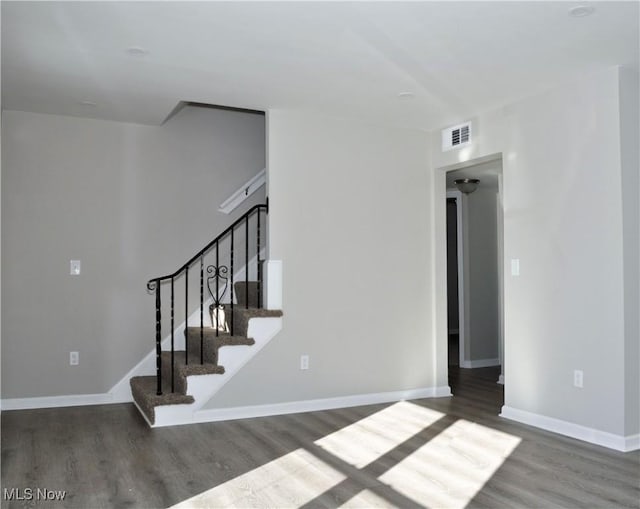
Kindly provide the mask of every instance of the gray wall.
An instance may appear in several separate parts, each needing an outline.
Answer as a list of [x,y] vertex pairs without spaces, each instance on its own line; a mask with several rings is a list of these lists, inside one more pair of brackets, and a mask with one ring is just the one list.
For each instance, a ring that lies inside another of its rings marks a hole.
[[[144,291],[147,279],[173,271],[235,219],[241,209],[230,216],[216,212],[223,200],[265,166],[264,116],[207,109],[185,108],[162,127],[156,127],[8,111],[3,112],[2,195],[2,398],[13,398],[106,392],[154,347],[154,299]],[[69,259],[82,259],[82,276],[69,277]],[[80,351],[80,366],[69,367],[70,350]],[[264,192],[255,193],[243,209],[264,199]]]
[[[2,343],[2,273],[1,267],[2,259],[2,190],[2,163],[0,159],[0,368],[2,364],[2,351],[1,347]],[[2,119],[0,114],[0,155],[2,152]],[[2,110],[2,95],[1,86],[2,80],[0,75],[0,113]],[[0,375],[0,396],[2,393],[2,378]],[[2,9],[0,7],[0,14]],[[1,47],[0,49],[0,55],[1,53]],[[0,74],[1,76],[1,69]]]
[[497,188],[480,186],[475,192],[463,197],[466,201],[467,211],[465,254],[468,258],[469,268],[469,293],[467,302],[469,314],[469,328],[467,332],[469,361],[498,359],[499,324],[498,299],[497,212],[496,208]]
[[622,68],[620,78],[620,90],[621,116],[620,120],[622,156],[622,182],[624,252],[625,344],[625,398],[628,410],[625,416],[626,433],[630,435],[640,431],[640,282],[640,209],[639,205],[640,187],[640,158],[639,154],[640,126],[639,98],[640,94],[637,71]]
[[[433,339],[431,331],[431,248],[428,238],[429,213],[423,207],[430,193],[425,134],[420,131],[386,128],[309,113],[276,110],[268,113],[269,148],[270,256],[283,261],[283,330],[211,400],[207,407],[230,407],[393,391],[434,386]],[[310,355],[310,370],[299,371],[299,355]]]

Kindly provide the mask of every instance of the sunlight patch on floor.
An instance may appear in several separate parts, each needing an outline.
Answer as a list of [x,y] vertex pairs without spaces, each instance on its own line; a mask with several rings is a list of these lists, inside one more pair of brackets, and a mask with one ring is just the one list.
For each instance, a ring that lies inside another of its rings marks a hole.
[[298,449],[266,464],[173,506],[172,509],[226,507],[249,507],[253,508],[270,507],[300,507],[344,480],[346,477],[304,449]]
[[379,477],[380,481],[419,504],[428,507],[464,508],[472,499],[519,444],[520,438],[465,420],[459,420]]
[[403,401],[394,404],[318,440],[315,444],[353,466],[361,468],[376,460],[402,443],[431,425],[444,416],[444,414],[409,402]]
[[[354,467],[361,469],[402,445],[406,452],[400,454],[399,462],[371,481],[378,486],[370,484],[354,494],[340,507],[351,508],[394,507],[394,501],[399,503],[412,501],[423,507],[445,507],[450,509],[466,507],[518,445],[520,438],[465,420],[458,420],[433,437],[425,436],[423,440],[417,435],[446,415],[410,402],[399,402],[315,441],[315,445],[335,457],[335,462],[326,458],[333,466],[320,459],[311,451],[300,448],[176,505],[170,509],[225,507],[258,507],[299,508],[323,495],[340,498],[338,492],[331,494],[333,487],[341,491],[340,483],[348,478],[345,473]],[[414,443],[417,448],[406,451]]]

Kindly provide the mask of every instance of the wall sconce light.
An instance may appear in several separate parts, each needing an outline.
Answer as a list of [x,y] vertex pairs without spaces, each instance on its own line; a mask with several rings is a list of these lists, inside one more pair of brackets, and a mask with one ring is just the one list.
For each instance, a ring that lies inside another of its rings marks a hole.
[[466,194],[470,194],[476,190],[480,181],[479,179],[462,178],[454,180],[454,183],[457,189]]

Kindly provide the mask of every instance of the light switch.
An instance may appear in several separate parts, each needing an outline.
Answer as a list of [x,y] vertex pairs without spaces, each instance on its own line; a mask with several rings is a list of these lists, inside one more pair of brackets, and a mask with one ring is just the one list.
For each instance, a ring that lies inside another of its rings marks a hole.
[[512,259],[511,262],[511,275],[514,276],[519,276],[520,274],[520,268],[519,259]]
[[81,261],[79,260],[71,260],[70,263],[70,275],[80,275],[81,271]]

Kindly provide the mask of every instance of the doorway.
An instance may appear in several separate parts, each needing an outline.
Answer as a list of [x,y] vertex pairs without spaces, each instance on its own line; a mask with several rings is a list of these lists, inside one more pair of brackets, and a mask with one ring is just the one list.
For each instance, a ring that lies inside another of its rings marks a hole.
[[[447,283],[447,352],[450,383],[454,388],[450,375],[468,377],[473,372],[471,379],[493,378],[493,383],[504,383],[502,274],[503,268],[502,240],[503,230],[502,205],[502,161],[500,157],[492,160],[469,165],[459,169],[455,168],[446,172],[446,231]],[[460,178],[471,178],[479,180],[477,188],[470,192],[467,188],[463,192],[455,187],[454,181]]]

